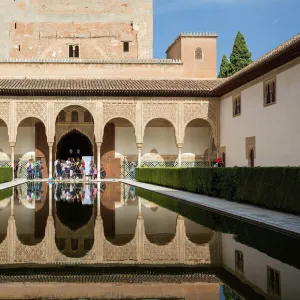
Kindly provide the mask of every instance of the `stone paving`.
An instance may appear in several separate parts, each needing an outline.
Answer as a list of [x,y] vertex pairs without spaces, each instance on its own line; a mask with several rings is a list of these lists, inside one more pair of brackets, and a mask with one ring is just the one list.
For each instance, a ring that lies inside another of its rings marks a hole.
[[201,195],[183,191],[135,181],[134,180],[124,179],[121,182],[165,195],[189,202],[200,206],[211,211],[213,211],[245,221],[261,225],[268,228],[300,237],[300,216],[293,215],[251,205],[233,202],[223,199]]
[[0,190],[2,190],[12,187],[22,184],[27,182],[27,179],[16,179],[14,180],[13,180],[9,182],[1,183],[0,186]]

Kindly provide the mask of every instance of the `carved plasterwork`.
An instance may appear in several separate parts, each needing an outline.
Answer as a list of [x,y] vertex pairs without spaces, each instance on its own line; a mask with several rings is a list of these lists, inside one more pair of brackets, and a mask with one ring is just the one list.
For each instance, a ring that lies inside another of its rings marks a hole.
[[151,120],[159,118],[168,120],[174,127],[176,135],[177,136],[177,105],[176,103],[144,103],[143,106],[143,132],[144,132],[147,125]]
[[72,123],[68,123],[66,124],[57,124],[56,127],[56,144],[58,144],[62,137],[66,135],[71,132],[71,131],[76,130],[84,135],[89,139],[93,146],[94,140],[94,125],[92,124],[82,124]]
[[131,122],[135,129],[136,127],[136,105],[135,103],[125,102],[114,102],[112,103],[104,103],[103,106],[103,127],[109,121],[115,118],[122,118],[126,119]]
[[17,102],[16,105],[16,123],[18,126],[20,122],[25,119],[30,117],[34,117],[40,120],[44,123],[45,127],[47,128],[48,113],[47,108],[47,104],[44,102]]
[[0,119],[2,119],[6,124],[8,127],[9,121],[9,102],[0,102]]
[[70,106],[80,106],[86,109],[90,112],[94,119],[95,122],[96,116],[96,103],[94,100],[93,102],[89,101],[66,101],[64,102],[54,102],[54,119],[53,117],[54,123],[60,111]]

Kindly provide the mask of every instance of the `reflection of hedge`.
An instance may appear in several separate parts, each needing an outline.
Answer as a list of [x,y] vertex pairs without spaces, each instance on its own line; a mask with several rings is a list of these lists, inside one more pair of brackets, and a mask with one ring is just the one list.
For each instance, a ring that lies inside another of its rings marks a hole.
[[0,201],[7,198],[11,197],[13,194],[13,190],[12,188],[8,188],[10,189],[0,190]]
[[245,222],[205,210],[195,205],[191,204],[166,196],[153,192],[137,188],[136,189],[136,195],[159,205],[185,217],[197,223],[216,231],[224,233],[233,234],[236,241],[256,249],[270,256],[283,262],[294,266],[300,269],[300,258],[299,254],[300,244],[300,239],[295,238]]
[[227,200],[247,203],[288,212],[300,214],[300,201],[298,201],[300,193],[300,168],[284,167],[267,167],[265,168],[137,168],[136,173],[136,178],[138,181],[155,184],[188,191],[227,199]]
[[2,183],[12,181],[13,177],[12,179],[13,173],[12,168],[8,167],[0,167],[0,183]]

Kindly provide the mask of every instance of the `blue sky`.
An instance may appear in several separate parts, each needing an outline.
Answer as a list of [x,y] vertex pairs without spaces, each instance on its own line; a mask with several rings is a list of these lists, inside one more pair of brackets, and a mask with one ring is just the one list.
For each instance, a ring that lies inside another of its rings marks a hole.
[[277,46],[300,32],[300,0],[153,0],[154,4],[154,58],[165,58],[165,52],[168,47],[180,32],[217,32],[218,36],[218,67],[220,64],[223,54],[230,55],[235,37],[239,30],[243,33],[254,61]]

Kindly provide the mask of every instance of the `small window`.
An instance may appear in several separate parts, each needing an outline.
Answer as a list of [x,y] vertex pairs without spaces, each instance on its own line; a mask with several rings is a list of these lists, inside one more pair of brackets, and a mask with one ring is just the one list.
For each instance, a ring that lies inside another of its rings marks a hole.
[[235,250],[235,267],[236,271],[237,271],[243,274],[244,272],[244,265],[243,252],[241,251]]
[[129,52],[129,42],[123,42],[123,52]]
[[280,275],[279,271],[277,271],[269,267],[267,267],[267,271],[268,287],[268,294],[280,298],[281,294],[281,288]]
[[77,251],[78,249],[79,244],[78,239],[73,239],[72,237],[71,242],[71,248],[73,251]]
[[276,103],[276,82],[275,77],[274,79],[267,81],[264,84],[264,106],[265,106]]
[[90,122],[88,123],[92,122],[92,118],[90,112],[89,111],[85,111],[84,114],[84,122]]
[[195,51],[195,60],[202,60],[203,58],[203,53],[202,48],[197,48]]
[[250,150],[249,159],[249,167],[254,168],[255,164],[254,159],[255,159],[254,154],[254,150],[252,149]]
[[60,112],[58,118],[58,122],[65,122],[66,120],[66,113],[64,110]]
[[71,116],[71,122],[78,122],[78,112],[76,111],[72,111]]
[[71,58],[75,57],[78,58],[80,53],[79,52],[79,45],[69,45],[69,57]]
[[237,116],[241,115],[241,97],[239,94],[237,97],[236,95],[233,99],[233,115],[234,117]]

